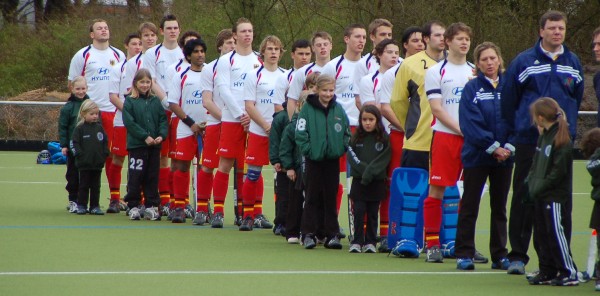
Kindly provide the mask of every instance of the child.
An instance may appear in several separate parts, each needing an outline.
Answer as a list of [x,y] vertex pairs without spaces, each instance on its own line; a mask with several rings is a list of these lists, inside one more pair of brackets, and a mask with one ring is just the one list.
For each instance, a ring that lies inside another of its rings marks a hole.
[[129,166],[127,187],[128,191],[125,198],[129,208],[129,219],[134,220],[140,220],[141,216],[140,210],[141,190],[145,197],[145,208],[144,217],[149,220],[160,220],[160,215],[157,208],[161,202],[158,193],[158,176],[160,165],[161,142],[166,138],[168,128],[166,115],[160,100],[151,92],[152,78],[148,69],[142,68],[135,73],[131,94],[126,98],[123,108],[123,119],[127,132],[127,149],[129,153]]
[[[586,167],[592,178],[591,182],[593,187],[591,197],[595,201],[593,207],[590,224],[589,226],[597,231],[600,231],[600,128],[593,128],[584,134],[581,143],[582,152],[585,157],[590,159],[586,166]],[[597,277],[595,287],[596,291],[600,291],[600,278]],[[596,275],[600,275],[600,264],[596,263]],[[597,247],[600,251],[600,240],[597,240],[598,245]]]
[[[342,247],[338,237],[339,227],[336,203],[336,196],[338,191],[339,177],[339,159],[346,151],[350,135],[349,120],[342,106],[337,102],[334,94],[335,86],[335,79],[330,76],[321,74],[317,80],[317,93],[307,96],[307,102],[298,115],[298,121],[296,126],[295,141],[305,159],[306,173],[305,187],[306,191],[304,212],[303,212],[301,229],[304,236],[304,247],[309,250],[316,246],[316,231],[321,230],[326,237],[325,247],[332,249],[341,249]],[[318,226],[322,220],[322,229]]]
[[68,209],[70,213],[77,213],[77,204],[79,185],[79,173],[75,164],[75,159],[72,152],[69,149],[70,142],[76,125],[79,112],[82,102],[90,98],[87,94],[87,82],[83,76],[78,76],[73,79],[71,86],[71,95],[65,105],[61,108],[58,127],[59,137],[63,155],[67,156],[67,170],[65,176],[67,182],[66,189],[68,193],[68,201],[69,199]]
[[87,213],[88,198],[89,200],[89,213],[96,215],[104,215],[104,212],[100,209],[99,204],[101,174],[104,163],[109,154],[108,145],[108,139],[101,124],[98,120],[100,111],[95,102],[91,100],[85,100],[81,105],[77,125],[74,130],[70,146],[75,159],[76,166],[79,171],[79,182],[77,214],[82,215]]
[[572,145],[565,113],[553,98],[543,97],[534,102],[530,107],[530,113],[540,132],[532,165],[526,180],[530,199],[534,204],[534,244],[539,260],[540,273],[528,280],[531,285],[538,285],[573,286],[578,285],[577,270],[573,261],[569,245],[569,238],[565,235],[564,226],[571,223],[571,213],[565,209],[565,205],[572,199]]
[[[352,137],[348,151],[348,159],[351,168],[350,172],[353,178],[350,194],[352,200],[355,234],[348,252],[360,254],[362,245],[362,251],[366,253],[376,253],[376,236],[378,225],[378,214],[380,203],[386,196],[386,185],[387,167],[391,158],[391,150],[388,135],[385,130],[379,109],[374,105],[364,105],[360,111],[359,120],[359,125],[356,132]],[[366,233],[364,233],[364,218],[366,214],[367,222]]]

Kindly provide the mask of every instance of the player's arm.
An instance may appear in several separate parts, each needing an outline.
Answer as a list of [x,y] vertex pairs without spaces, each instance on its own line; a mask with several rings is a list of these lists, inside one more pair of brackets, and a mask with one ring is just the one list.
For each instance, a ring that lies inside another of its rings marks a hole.
[[399,122],[402,129],[404,129],[404,125],[406,117],[408,111],[409,97],[409,84],[414,83],[410,78],[411,72],[407,64],[403,63],[400,67],[399,72],[394,81],[390,99],[390,106],[392,110]]
[[84,76],[83,70],[85,61],[82,56],[81,52],[77,52],[72,58],[70,64],[68,75],[68,85],[67,85],[70,92],[72,89],[72,81],[75,77],[80,76]]
[[371,75],[366,75],[359,80],[359,84],[360,88],[359,95],[354,94],[357,101],[357,108],[360,110],[362,106],[370,104],[372,105],[376,105],[376,100],[373,91],[374,86],[371,79]]
[[302,90],[303,90],[305,81],[305,74],[298,71],[293,75],[289,88],[287,95],[288,96],[287,105],[287,110],[288,118],[290,121],[297,107],[297,101],[299,97]]
[[222,113],[220,108],[216,104],[213,99],[213,86],[214,88],[213,79],[213,71],[209,69],[205,69],[201,73],[201,89],[203,89],[202,95],[203,103],[204,108],[216,119],[221,120]]
[[403,131],[403,129],[400,122],[393,111],[390,104],[388,103],[381,103],[380,105],[382,116],[387,119],[394,128],[400,131]]
[[215,89],[217,89],[224,103],[234,118],[241,119],[245,114],[241,107],[231,93],[230,89],[231,85],[231,68],[230,63],[228,59],[229,55],[224,55],[219,59],[224,59],[218,62],[217,69],[217,73],[215,77]]
[[441,122],[447,127],[454,132],[460,135],[462,135],[459,124],[456,120],[453,119],[443,107],[441,98],[434,98],[429,100],[431,110],[434,117]]

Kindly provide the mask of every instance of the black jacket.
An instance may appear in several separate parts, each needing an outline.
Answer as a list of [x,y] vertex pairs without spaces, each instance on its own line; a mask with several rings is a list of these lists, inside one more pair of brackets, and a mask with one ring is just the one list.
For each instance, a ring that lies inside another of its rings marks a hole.
[[108,145],[107,143],[108,139],[99,121],[94,123],[84,123],[76,126],[73,135],[70,146],[71,150],[75,157],[75,161],[76,167],[80,170],[100,170],[104,167],[105,161],[109,154]]

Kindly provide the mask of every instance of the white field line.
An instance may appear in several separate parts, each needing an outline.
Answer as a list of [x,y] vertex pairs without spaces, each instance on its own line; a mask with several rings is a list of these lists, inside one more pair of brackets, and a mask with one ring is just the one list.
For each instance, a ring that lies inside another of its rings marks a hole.
[[479,272],[429,272],[407,271],[328,271],[324,270],[302,271],[252,270],[228,271],[220,271],[215,271],[58,271],[54,272],[48,271],[20,272],[0,272],[0,277],[11,276],[71,276],[94,275],[253,275],[258,274],[262,275],[266,274],[273,275],[457,275],[461,276],[468,275],[505,275],[507,272],[495,272],[491,271]]

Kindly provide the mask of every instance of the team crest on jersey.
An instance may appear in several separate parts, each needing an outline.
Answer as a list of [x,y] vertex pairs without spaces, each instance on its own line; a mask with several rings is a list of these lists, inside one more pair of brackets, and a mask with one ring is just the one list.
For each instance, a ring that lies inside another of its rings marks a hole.
[[338,132],[338,133],[342,131],[342,127],[340,123],[336,123],[334,126],[335,131]]
[[102,132],[98,132],[97,134],[97,138],[99,141],[103,141],[104,140],[104,136]]
[[574,85],[574,79],[572,77],[568,77],[564,79],[563,84],[569,89],[573,89]]
[[259,65],[261,64],[255,64],[253,65],[254,69],[255,69],[261,66]]
[[379,142],[378,141],[375,145],[375,147],[376,151],[380,152],[382,151],[384,147],[383,143]]
[[544,152],[545,156],[548,157],[550,156],[552,146],[550,145],[549,145],[545,147]]
[[113,66],[116,64],[116,61],[111,59],[110,61],[110,65]]

